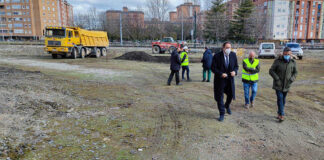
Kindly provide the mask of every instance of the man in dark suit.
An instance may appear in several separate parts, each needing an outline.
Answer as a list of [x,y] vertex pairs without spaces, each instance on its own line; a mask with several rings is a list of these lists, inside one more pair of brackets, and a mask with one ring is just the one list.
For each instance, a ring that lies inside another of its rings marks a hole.
[[[217,102],[218,107],[220,115],[219,119],[217,120],[222,121],[224,120],[225,110],[225,108],[227,112],[230,116],[232,113],[230,107],[230,106],[232,99],[235,99],[235,87],[234,78],[237,74],[238,69],[239,67],[238,65],[236,53],[232,52],[231,51],[231,43],[227,42],[226,41],[223,45],[222,51],[214,55],[212,65],[212,71],[214,74],[214,97]],[[224,93],[227,95],[226,102],[224,105]]]

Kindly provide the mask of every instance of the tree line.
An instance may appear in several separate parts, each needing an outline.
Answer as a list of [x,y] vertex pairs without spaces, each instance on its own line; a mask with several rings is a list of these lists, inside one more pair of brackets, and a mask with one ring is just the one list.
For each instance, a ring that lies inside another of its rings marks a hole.
[[[108,35],[112,41],[119,41],[120,37],[121,27],[123,34],[123,39],[131,41],[157,40],[167,36],[178,40],[182,40],[182,30],[183,34],[184,40],[192,40],[191,30],[195,27],[193,21],[184,21],[170,22],[168,19],[168,14],[170,10],[170,4],[169,0],[146,0],[146,12],[139,8],[138,11],[143,11],[147,17],[145,19],[144,25],[137,20],[131,17],[123,16],[123,20],[117,19],[111,19],[107,20],[105,12],[97,12],[95,8],[90,8],[87,12],[76,14],[74,21],[76,26],[92,30],[103,30],[108,32]],[[252,0],[242,0],[238,8],[235,12],[231,20],[226,13],[227,9],[227,3],[223,0],[206,0],[205,5],[208,10],[197,20],[196,39],[213,42],[229,40],[238,42],[253,43],[264,35],[264,29],[266,25],[266,20],[265,15],[260,13],[257,7],[255,7]],[[195,0],[195,3],[200,3],[200,1]]]

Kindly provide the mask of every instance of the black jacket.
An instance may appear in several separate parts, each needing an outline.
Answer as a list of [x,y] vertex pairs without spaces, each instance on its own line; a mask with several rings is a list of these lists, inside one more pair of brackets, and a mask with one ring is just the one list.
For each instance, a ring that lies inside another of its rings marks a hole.
[[[231,76],[230,72],[235,71],[236,75],[238,72],[239,67],[238,65],[236,53],[232,52],[229,55],[229,65],[227,69],[226,70],[224,55],[223,51],[220,52],[214,55],[212,63],[212,67],[211,69],[214,74],[214,97],[216,101],[219,101],[222,93],[224,93],[224,90],[226,86],[226,81],[229,81],[231,84],[231,90],[230,90],[234,100],[235,98],[235,86],[234,77],[231,77]],[[223,73],[228,74],[228,77],[224,79],[222,76]]]
[[170,69],[175,71],[179,71],[180,69],[181,64],[179,52],[178,54],[177,49],[175,49],[172,53],[170,59]]
[[207,70],[211,69],[213,57],[211,50],[208,49],[204,52],[203,57],[201,61],[203,63],[203,67],[206,71]]

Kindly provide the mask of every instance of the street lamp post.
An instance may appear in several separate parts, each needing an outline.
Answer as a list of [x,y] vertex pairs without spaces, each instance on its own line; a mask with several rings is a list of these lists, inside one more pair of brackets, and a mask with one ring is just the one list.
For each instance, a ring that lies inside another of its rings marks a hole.
[[0,23],[2,36],[2,41],[4,41],[4,30],[2,24],[2,17],[0,17]]

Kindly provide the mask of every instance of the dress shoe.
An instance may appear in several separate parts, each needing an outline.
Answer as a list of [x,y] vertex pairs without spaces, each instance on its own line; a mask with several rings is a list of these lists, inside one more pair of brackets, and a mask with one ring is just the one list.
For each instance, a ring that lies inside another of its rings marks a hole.
[[226,110],[229,115],[232,115],[231,109],[229,108],[226,109]]
[[224,120],[224,115],[220,115],[220,118],[219,116],[218,121],[223,122]]

